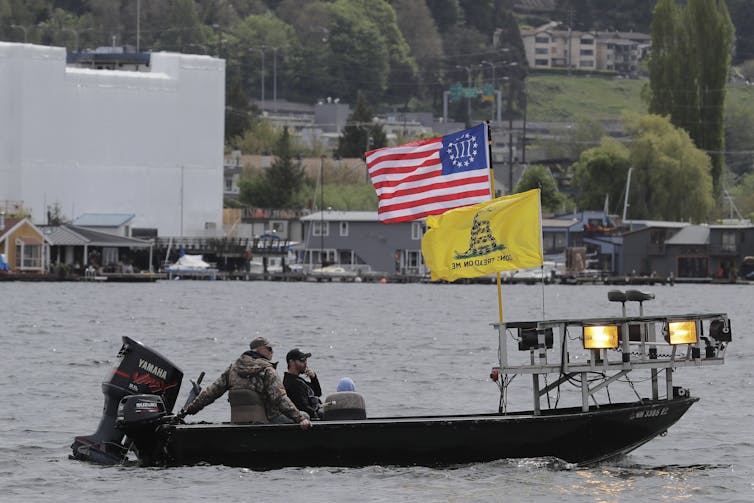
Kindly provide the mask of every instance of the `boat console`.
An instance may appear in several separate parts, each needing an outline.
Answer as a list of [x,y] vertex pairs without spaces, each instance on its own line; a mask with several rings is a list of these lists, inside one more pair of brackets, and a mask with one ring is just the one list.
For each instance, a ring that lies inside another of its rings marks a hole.
[[[697,367],[723,364],[727,345],[731,340],[730,321],[725,313],[644,316],[643,302],[654,299],[654,294],[633,290],[624,291],[614,290],[608,293],[608,300],[622,303],[622,317],[561,319],[493,324],[499,333],[499,365],[491,370],[491,378],[498,383],[501,393],[500,412],[506,412],[505,395],[512,376],[523,374],[532,376],[534,414],[541,414],[541,398],[565,382],[576,383],[581,389],[581,409],[586,412],[590,410],[590,401],[596,404],[595,394],[635,370],[650,370],[651,400],[659,400],[664,384],[664,400],[687,396],[688,390],[673,385],[673,370],[680,367]],[[626,302],[639,303],[639,316],[626,316]],[[517,342],[518,349],[523,352],[523,358],[515,358],[509,347],[510,342]],[[554,382],[542,385],[550,373],[558,376]]]

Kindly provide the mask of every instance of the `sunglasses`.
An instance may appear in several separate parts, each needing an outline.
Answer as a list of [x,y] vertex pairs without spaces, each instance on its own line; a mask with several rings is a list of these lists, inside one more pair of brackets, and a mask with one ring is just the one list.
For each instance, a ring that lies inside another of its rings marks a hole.
[[270,346],[265,346],[265,347],[268,351],[273,352],[273,348]]

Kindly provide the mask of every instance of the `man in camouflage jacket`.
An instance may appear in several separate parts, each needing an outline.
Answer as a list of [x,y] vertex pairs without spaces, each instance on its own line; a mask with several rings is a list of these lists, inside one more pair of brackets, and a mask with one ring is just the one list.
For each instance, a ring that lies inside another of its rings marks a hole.
[[270,359],[272,355],[272,348],[269,342],[262,336],[253,340],[250,345],[251,350],[245,352],[223,372],[221,376],[213,383],[202,391],[185,409],[180,411],[177,416],[180,420],[187,415],[195,414],[231,389],[248,389],[258,392],[264,397],[265,407],[267,418],[273,422],[279,422],[274,419],[282,414],[298,424],[304,429],[309,428],[311,424],[306,415],[299,411],[288,397],[284,388]]

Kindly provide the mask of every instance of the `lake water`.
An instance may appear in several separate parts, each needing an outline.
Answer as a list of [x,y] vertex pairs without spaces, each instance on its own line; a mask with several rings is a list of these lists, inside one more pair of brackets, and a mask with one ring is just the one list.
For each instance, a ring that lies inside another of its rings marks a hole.
[[[165,281],[152,284],[0,283],[0,345],[2,352],[0,427],[0,501],[284,501],[455,502],[478,501],[576,502],[643,501],[754,501],[754,412],[753,408],[754,344],[752,337],[754,285],[681,285],[650,288],[658,299],[645,305],[645,313],[728,312],[732,320],[733,338],[725,366],[678,370],[673,379],[702,399],[667,433],[620,460],[584,470],[548,459],[508,460],[438,469],[421,467],[309,468],[259,472],[219,466],[169,468],[104,467],[68,460],[73,436],[94,433],[104,404],[100,384],[109,375],[124,334],[141,341],[176,362],[185,373],[184,384],[205,370],[209,383],[260,334],[272,339],[279,360],[296,345],[313,354],[309,364],[319,373],[325,394],[333,391],[340,377],[351,376],[365,398],[370,416],[497,411],[498,389],[488,378],[490,368],[496,364],[497,333],[488,325],[499,318],[495,285],[455,285]],[[503,285],[505,320],[540,319],[544,296],[547,317],[575,317],[619,314],[619,306],[606,301],[607,286],[517,286]],[[227,422],[230,413],[224,397],[191,419]],[[520,380],[520,397],[510,408],[530,408],[528,381]],[[184,404],[188,386],[184,385],[177,403]]]

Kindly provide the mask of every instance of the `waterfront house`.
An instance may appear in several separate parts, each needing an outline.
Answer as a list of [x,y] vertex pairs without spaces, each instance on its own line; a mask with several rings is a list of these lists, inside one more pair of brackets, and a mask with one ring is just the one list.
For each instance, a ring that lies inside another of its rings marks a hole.
[[301,218],[303,224],[304,238],[303,243],[298,252],[300,260],[307,270],[324,265],[338,265],[355,272],[375,272],[420,275],[427,273],[421,252],[421,240],[425,230],[425,223],[421,221],[405,222],[387,225],[379,222],[377,212],[363,211],[330,211],[316,212]]
[[632,221],[631,226],[637,228],[623,234],[622,270],[624,274],[651,275],[653,274],[664,277],[671,275],[677,278],[706,278],[729,279],[737,277],[746,258],[754,254],[754,226],[748,221],[708,225],[694,225],[682,222]]
[[44,234],[51,247],[50,252],[51,260],[58,264],[64,264],[70,268],[74,274],[83,274],[89,265],[102,272],[133,272],[134,253],[139,250],[149,251],[148,265],[152,263],[152,242],[69,224],[63,224],[43,227]]
[[30,273],[41,274],[47,272],[49,263],[49,246],[42,231],[27,218],[7,218],[0,212],[0,254],[3,254],[11,272],[18,273]]

